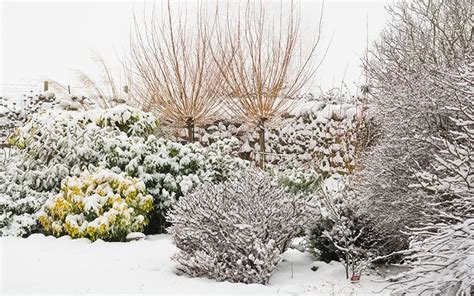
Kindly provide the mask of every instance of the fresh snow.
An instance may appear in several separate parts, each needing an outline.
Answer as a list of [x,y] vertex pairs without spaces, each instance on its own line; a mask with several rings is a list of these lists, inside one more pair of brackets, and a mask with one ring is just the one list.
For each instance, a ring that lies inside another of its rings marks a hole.
[[[354,284],[345,278],[343,265],[337,262],[326,263],[316,262],[309,254],[293,249],[286,251],[283,255],[283,260],[267,286],[256,284],[240,284],[225,282],[218,282],[205,278],[192,278],[175,274],[175,263],[169,258],[177,251],[168,235],[160,235],[148,236],[143,240],[124,243],[110,243],[99,240],[93,243],[86,239],[73,240],[67,236],[56,238],[35,233],[28,238],[8,237],[0,238],[1,266],[0,294],[26,293],[43,294],[57,293],[62,294],[136,294],[140,293],[173,294],[270,294],[293,295],[298,294],[335,295],[370,295],[383,289],[386,283],[377,282],[382,278],[364,275],[359,283]],[[310,270],[313,265],[319,266],[317,271]],[[386,295],[389,291],[385,291],[379,295]]]

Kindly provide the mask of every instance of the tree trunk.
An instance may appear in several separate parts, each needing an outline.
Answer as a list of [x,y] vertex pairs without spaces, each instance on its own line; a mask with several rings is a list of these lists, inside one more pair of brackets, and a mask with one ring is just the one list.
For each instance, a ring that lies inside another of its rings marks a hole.
[[192,143],[194,140],[194,121],[191,119],[190,118],[187,122],[188,139],[188,143]]
[[260,153],[259,166],[263,171],[265,164],[265,130],[263,124],[264,123],[262,123],[259,130],[259,139]]
[[346,253],[346,261],[345,265],[346,279],[349,279],[349,266],[350,262],[348,261],[350,261],[349,257],[349,253],[347,251]]

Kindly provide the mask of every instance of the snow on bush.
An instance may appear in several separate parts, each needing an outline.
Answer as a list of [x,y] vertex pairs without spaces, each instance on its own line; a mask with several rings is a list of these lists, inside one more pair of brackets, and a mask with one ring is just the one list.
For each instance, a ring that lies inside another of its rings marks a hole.
[[[432,174],[442,166],[432,156],[439,154],[439,146],[426,138],[435,137],[442,138],[447,137],[454,126],[449,118],[456,118],[465,111],[472,110],[473,94],[473,82],[472,69],[465,72],[465,67],[473,62],[472,39],[472,1],[467,0],[453,1],[432,0],[434,1],[398,1],[387,7],[389,16],[386,28],[370,50],[370,54],[365,62],[365,67],[370,82],[370,95],[383,132],[378,144],[364,160],[364,170],[361,174],[361,181],[359,193],[366,201],[366,206],[376,227],[377,235],[384,238],[392,252],[407,248],[409,244],[409,237],[406,233],[407,227],[418,227],[426,223],[431,223],[431,215],[425,215],[431,204],[439,202],[438,196],[449,202],[449,195],[427,194],[425,189],[411,187],[421,172]],[[457,107],[462,112],[453,112],[452,107]]]
[[239,145],[238,139],[234,137],[220,140],[213,143],[204,149],[204,153],[206,160],[206,165],[205,178],[211,182],[215,183],[224,181],[233,176],[241,170],[248,167],[249,163],[240,159],[238,153],[236,152]]
[[35,190],[44,191],[57,190],[61,181],[68,176],[79,174],[88,163],[95,163],[98,159],[98,153],[91,148],[91,143],[98,137],[100,130],[99,126],[94,125],[85,113],[53,110],[36,114],[22,127],[17,131],[11,141],[19,147],[20,151],[18,158],[13,164],[20,173],[15,174],[15,182],[19,182]]
[[153,206],[153,198],[146,194],[145,184],[137,179],[129,177],[125,174],[117,174],[105,169],[99,169],[91,173],[85,170],[79,177],[70,177],[64,181],[60,193],[49,198],[44,207],[44,211],[39,214],[39,220],[45,232],[50,233],[56,236],[69,235],[73,238],[85,237],[94,240],[100,239],[108,241],[123,241],[129,232],[140,232],[148,222],[148,215],[151,211]]
[[270,175],[253,168],[245,171],[238,177],[216,185],[203,186],[180,199],[169,212],[169,220],[172,224],[168,230],[179,250],[173,258],[179,265],[177,269],[191,276],[205,276],[221,281],[267,284],[278,263],[281,259],[280,254],[285,251],[290,241],[301,229],[307,220],[306,203],[303,199],[295,197],[276,184]]
[[25,185],[37,191],[57,192],[60,188],[61,181],[70,176],[77,176],[91,165],[109,168],[116,172],[127,172],[130,176],[137,177],[145,183],[149,192],[155,199],[156,208],[149,228],[154,232],[162,230],[164,223],[164,213],[176,199],[201,184],[207,182],[221,182],[247,163],[233,155],[230,147],[235,146],[235,138],[217,142],[205,149],[198,144],[183,145],[162,139],[157,139],[153,134],[157,131],[158,121],[151,114],[123,105],[119,105],[112,108],[103,110],[98,108],[82,111],[49,110],[34,115],[29,122],[18,130],[12,140],[21,150],[16,160],[7,168],[11,182]]
[[414,253],[406,259],[413,269],[390,279],[396,282],[390,287],[395,289],[394,294],[402,295],[408,292],[420,294],[471,295],[474,291],[474,195],[473,191],[474,179],[474,154],[472,149],[474,142],[474,103],[473,96],[474,62],[469,57],[466,62],[459,68],[463,71],[454,74],[447,71],[438,71],[437,82],[443,82],[446,88],[439,90],[442,95],[446,91],[450,96],[457,91],[457,103],[443,108],[453,113],[445,125],[450,128],[439,136],[434,136],[424,140],[437,148],[430,170],[426,169],[415,172],[418,182],[410,187],[422,188],[426,192],[425,199],[426,209],[424,213],[427,223],[412,230],[410,241],[410,251]]
[[129,106],[122,104],[108,109],[104,109],[96,120],[96,124],[101,127],[112,127],[117,130],[124,132],[129,136],[138,136],[145,137],[155,132],[159,125],[159,121],[151,113],[143,112]]
[[322,187],[320,201],[321,213],[321,217],[307,227],[308,241],[308,246],[311,253],[318,259],[327,262],[334,260],[341,261],[344,265],[346,269],[346,277],[349,278],[349,271],[351,271],[351,275],[359,275],[368,262],[367,259],[370,252],[367,248],[367,242],[366,242],[370,224],[360,210],[360,201],[357,200],[354,194],[348,187],[345,180],[339,175],[333,175],[325,181]]
[[300,194],[306,196],[312,196],[317,198],[317,195],[320,191],[322,179],[320,175],[316,171],[312,169],[296,168],[288,169],[280,172],[276,172],[275,176],[279,185],[284,187],[288,189],[291,193],[296,194]]
[[462,223],[451,225],[442,226],[436,233],[429,232],[425,229],[416,229],[417,234],[423,233],[424,238],[420,241],[414,241],[410,246],[414,254],[408,257],[407,260],[413,261],[410,265],[414,268],[389,279],[394,282],[386,288],[393,289],[392,295],[408,295],[406,293],[420,295],[449,295],[470,296],[474,290],[474,219],[467,219]]
[[[116,135],[122,131],[131,136],[136,134],[145,136],[152,132],[157,127],[156,122],[152,115],[124,105],[120,105],[107,110],[97,109],[81,112],[73,111],[51,110],[35,114],[23,127],[19,128],[10,141],[18,146],[21,152],[17,161],[17,169],[24,172],[15,176],[15,180],[40,191],[55,190],[59,188],[61,180],[71,175],[78,175],[90,164],[96,164],[102,156],[93,148],[93,144],[97,139],[105,136]],[[136,119],[143,119],[143,122],[137,122]]]
[[0,134],[1,138],[8,136],[12,130],[16,127],[22,126],[32,114],[46,110],[52,106],[56,100],[54,94],[45,93],[47,94],[26,95],[25,94],[21,100],[17,100],[7,97],[0,97]]
[[441,71],[447,89],[442,91],[450,95],[454,90],[458,91],[456,104],[448,105],[442,108],[452,113],[446,121],[447,128],[442,135],[425,138],[426,142],[437,148],[431,163],[430,169],[422,169],[420,165],[415,173],[418,182],[409,187],[423,188],[429,196],[434,213],[431,214],[432,222],[459,223],[468,218],[474,218],[474,196],[473,192],[474,182],[474,88],[474,58],[469,57],[461,68],[461,73],[453,74],[446,71]]
[[247,162],[231,154],[232,144],[236,141],[231,139],[217,142],[205,149],[198,142],[184,145],[151,135],[146,139],[135,137],[127,137],[123,135],[119,137],[105,137],[97,140],[96,150],[104,152],[104,158],[101,165],[117,172],[124,172],[143,181],[146,185],[148,193],[154,197],[155,209],[148,232],[156,233],[164,230],[166,212],[178,198],[204,183],[219,182],[225,180],[247,166]]
[[42,206],[48,197],[49,193],[35,191],[26,186],[11,181],[10,176],[0,171],[0,236],[27,236],[38,229],[36,213]]
[[[33,213],[44,200],[47,193],[55,193],[59,191],[61,185],[61,181],[70,176],[77,176],[90,165],[96,165],[104,156],[104,151],[98,150],[96,144],[99,139],[104,138],[141,136],[146,137],[157,129],[158,121],[150,114],[124,105],[120,105],[110,109],[94,109],[78,111],[67,111],[60,108],[50,109],[58,104],[53,104],[50,108],[33,113],[31,117],[23,126],[19,127],[15,133],[8,141],[20,148],[18,154],[13,157],[3,171],[5,183],[1,194],[2,202],[0,222],[3,226],[2,235],[7,233],[23,235],[34,229],[34,223],[22,218],[24,216],[30,217]],[[14,226],[11,221],[21,221],[25,221],[23,231],[18,231],[19,226]]]

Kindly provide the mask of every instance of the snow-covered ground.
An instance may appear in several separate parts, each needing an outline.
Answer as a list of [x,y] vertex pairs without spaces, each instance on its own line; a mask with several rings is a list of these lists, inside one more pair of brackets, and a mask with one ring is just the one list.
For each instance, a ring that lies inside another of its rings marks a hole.
[[[291,249],[284,253],[284,261],[280,263],[278,271],[273,275],[268,286],[254,284],[250,285],[216,281],[204,278],[191,278],[175,274],[175,264],[170,258],[176,250],[168,235],[147,236],[145,240],[123,243],[111,243],[100,241],[92,243],[86,239],[73,240],[68,237],[57,238],[36,234],[26,239],[13,237],[0,237],[1,265],[0,295],[19,293],[50,294],[54,293],[65,294],[137,294],[141,293],[180,294],[270,294],[296,295],[300,294],[325,295],[370,295],[382,289],[386,284],[374,281],[381,279],[375,276],[362,276],[361,282],[354,284],[345,279],[343,265],[336,262],[329,264],[321,262],[314,263],[310,255]],[[315,264],[319,267],[317,271],[310,270]]]

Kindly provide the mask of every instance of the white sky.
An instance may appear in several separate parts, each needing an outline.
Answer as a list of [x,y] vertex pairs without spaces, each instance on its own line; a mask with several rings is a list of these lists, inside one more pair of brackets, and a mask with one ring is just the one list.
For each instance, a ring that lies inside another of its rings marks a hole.
[[[91,51],[99,52],[109,62],[116,62],[116,51],[122,52],[127,44],[133,8],[143,7],[143,1],[111,2],[96,2],[73,1],[51,2],[36,1],[24,2],[12,1],[1,3],[1,75],[0,80],[2,84],[0,95],[8,95],[34,87],[22,86],[14,86],[8,84],[33,84],[41,88],[41,81],[51,78],[64,84],[79,85],[75,78],[75,70],[80,69],[87,73],[97,73],[97,66],[91,59]],[[388,1],[363,2],[359,1],[336,1],[326,0],[324,12],[322,50],[333,36],[327,56],[312,85],[312,89],[316,92],[321,88],[325,90],[340,85],[343,78],[353,91],[361,78],[360,59],[366,47],[367,29],[367,14],[369,26],[369,42],[377,38],[384,25],[387,15],[384,8]],[[301,1],[302,27],[310,29],[317,28],[321,5],[321,1]]]

